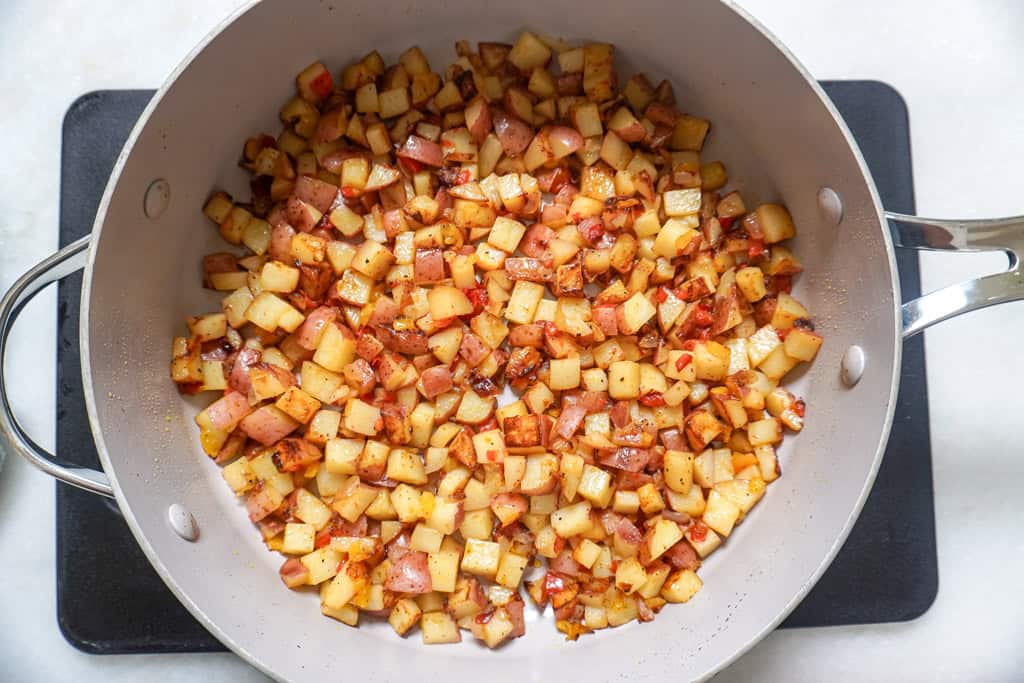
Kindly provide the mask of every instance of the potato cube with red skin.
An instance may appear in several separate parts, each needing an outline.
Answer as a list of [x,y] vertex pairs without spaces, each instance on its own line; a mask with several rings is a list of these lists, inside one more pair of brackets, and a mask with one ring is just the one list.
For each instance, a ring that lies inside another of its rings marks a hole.
[[560,462],[557,456],[548,453],[527,455],[526,468],[520,488],[521,492],[527,495],[536,496],[550,493],[557,487]]
[[788,211],[784,206],[777,204],[762,204],[754,211],[754,215],[763,233],[765,244],[773,244],[794,237],[796,233],[793,221]]
[[638,292],[626,301],[619,305],[616,310],[618,330],[620,334],[629,335],[635,334],[656,315],[657,309],[643,293]]

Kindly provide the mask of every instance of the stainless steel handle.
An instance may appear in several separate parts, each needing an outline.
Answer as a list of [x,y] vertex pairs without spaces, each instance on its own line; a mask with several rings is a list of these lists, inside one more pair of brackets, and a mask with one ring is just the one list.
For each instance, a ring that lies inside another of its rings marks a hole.
[[1024,252],[1024,216],[994,219],[968,220],[953,220],[931,219],[886,212],[895,246],[923,250],[956,251],[1003,251],[1008,256],[1009,264],[1007,271],[970,280],[943,288],[902,304],[903,338],[909,338],[929,326],[960,314],[990,306],[1024,299],[1024,268],[1020,257]]
[[15,321],[25,305],[43,288],[83,268],[85,264],[90,238],[86,236],[74,242],[42,261],[19,278],[0,300],[0,438],[8,449],[16,453],[38,468],[62,482],[113,498],[113,491],[105,474],[96,470],[66,465],[60,462],[58,458],[41,447],[26,433],[14,414],[9,400],[4,363],[6,356],[9,335]]

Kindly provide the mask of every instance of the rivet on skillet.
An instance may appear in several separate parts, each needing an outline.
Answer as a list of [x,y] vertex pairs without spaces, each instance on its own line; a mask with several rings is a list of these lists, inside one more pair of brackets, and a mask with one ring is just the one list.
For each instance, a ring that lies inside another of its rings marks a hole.
[[838,193],[831,188],[826,186],[819,189],[817,196],[817,201],[820,214],[827,221],[833,225],[840,225],[843,215],[843,205],[842,200]]
[[841,379],[847,387],[852,387],[856,385],[862,377],[866,363],[866,358],[863,349],[857,345],[852,345],[845,352],[841,361]]
[[196,541],[199,536],[199,529],[196,521],[193,515],[183,506],[177,503],[169,506],[167,513],[168,520],[171,527],[182,539],[189,541]]
[[152,220],[156,220],[165,212],[169,205],[170,197],[170,186],[167,180],[161,179],[156,179],[148,187],[145,193],[143,206],[145,215]]

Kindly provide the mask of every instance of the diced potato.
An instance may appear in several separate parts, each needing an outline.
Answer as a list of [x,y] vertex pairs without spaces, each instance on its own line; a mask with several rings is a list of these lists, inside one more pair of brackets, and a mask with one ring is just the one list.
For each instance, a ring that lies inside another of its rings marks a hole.
[[335,610],[340,609],[350,602],[368,583],[368,577],[366,569],[362,563],[355,562],[344,562],[334,577],[324,590],[321,597],[323,604]]
[[355,433],[370,436],[375,436],[379,430],[378,423],[380,419],[380,409],[364,402],[359,399],[354,398],[348,400],[345,406],[343,422],[345,428]]
[[501,548],[498,543],[474,539],[467,539],[464,553],[461,564],[462,571],[487,577],[494,577],[498,570],[501,553]]
[[318,531],[324,528],[329,522],[332,516],[330,508],[317,497],[305,489],[299,488],[297,494],[296,504],[294,513],[295,517]]
[[760,363],[759,370],[765,374],[769,379],[778,381],[801,361],[787,355],[784,346],[780,344]]
[[573,357],[561,359],[551,359],[549,365],[549,387],[553,390],[557,391],[573,389],[579,386],[581,374],[579,357]]
[[577,491],[580,496],[589,501],[595,506],[599,508],[607,507],[611,500],[613,493],[611,486],[611,477],[610,473],[598,467],[586,463],[584,466],[581,479]]
[[495,577],[495,582],[499,585],[511,589],[515,589],[519,586],[530,558],[510,552],[506,552],[501,557]]
[[462,291],[450,286],[442,286],[433,287],[428,294],[431,317],[435,320],[443,320],[473,313],[473,305]]
[[300,560],[308,572],[307,582],[311,585],[318,585],[332,578],[337,574],[341,558],[341,553],[327,545],[304,556]]
[[640,384],[640,365],[633,361],[624,360],[614,362],[609,365],[608,370],[609,395],[614,399],[622,400],[629,399],[634,399],[639,396]]
[[688,493],[692,485],[694,469],[694,453],[672,450],[666,450],[664,457],[664,478],[666,486],[670,489],[682,494]]
[[699,591],[702,586],[702,581],[694,571],[685,569],[681,569],[670,576],[665,582],[660,594],[667,601],[673,603],[683,603],[687,602]]
[[628,595],[640,589],[647,581],[647,573],[642,564],[634,557],[629,557],[619,562],[618,566],[615,571],[615,584],[617,588]]
[[740,509],[730,500],[714,489],[708,495],[706,507],[701,520],[715,532],[727,537],[731,532],[740,515]]
[[435,592],[450,593],[456,589],[462,549],[459,545],[450,539],[446,539],[437,551],[428,554],[428,567],[431,577],[432,587]]
[[314,543],[315,529],[311,524],[299,523],[289,523],[285,525],[284,535],[284,539],[282,547],[282,552],[289,554],[295,554],[304,555],[314,551]]
[[775,328],[770,325],[766,325],[755,332],[747,341],[747,350],[750,366],[756,368],[760,366],[768,356],[772,354],[782,343]]
[[764,243],[773,244],[794,237],[796,233],[792,219],[787,209],[779,204],[762,204],[753,212],[764,234]]
[[741,292],[747,301],[752,303],[763,299],[767,293],[763,272],[760,268],[752,267],[744,267],[737,271],[735,276],[737,284]]
[[765,445],[774,445],[782,440],[782,434],[781,425],[777,418],[768,418],[748,423],[747,428],[748,439],[751,445],[755,447]]
[[691,188],[689,189],[681,189],[668,191],[663,194],[663,207],[667,216],[672,217],[676,217],[685,216],[698,213],[701,203],[701,192],[700,188]]
[[417,485],[426,484],[428,480],[423,461],[417,453],[410,450],[398,448],[391,450],[388,456],[386,475],[391,480]]
[[551,516],[551,526],[563,538],[568,538],[583,533],[589,529],[591,525],[590,516],[591,504],[585,500],[572,505],[558,509]]
[[398,601],[392,609],[388,618],[388,622],[398,635],[405,635],[421,618],[422,612],[414,600],[405,598]]
[[456,622],[450,615],[444,612],[429,612],[422,615],[420,625],[424,644],[444,644],[461,642],[461,636]]
[[498,463],[503,461],[507,453],[504,436],[502,431],[498,429],[492,429],[473,435],[472,440],[477,462],[480,463]]
[[655,524],[653,529],[646,538],[644,547],[641,553],[644,558],[652,561],[658,558],[665,552],[683,539],[683,532],[677,523],[664,519],[659,519]]
[[545,66],[551,58],[551,50],[539,39],[530,32],[523,32],[518,39],[508,54],[507,59],[522,72],[528,73],[535,68]]
[[241,494],[252,488],[257,482],[256,476],[252,471],[247,458],[242,457],[223,468],[222,475],[227,483],[236,494]]
[[802,361],[812,361],[816,355],[823,341],[821,336],[811,331],[801,328],[794,327],[787,334],[783,344],[786,354],[791,358]]
[[617,313],[618,327],[620,334],[630,335],[635,334],[650,320],[655,316],[657,310],[647,297],[639,291],[619,306]]

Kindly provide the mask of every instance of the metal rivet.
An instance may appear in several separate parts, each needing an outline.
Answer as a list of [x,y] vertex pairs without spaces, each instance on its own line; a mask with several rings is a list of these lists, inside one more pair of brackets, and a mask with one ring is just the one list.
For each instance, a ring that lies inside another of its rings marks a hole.
[[182,539],[189,541],[194,541],[198,539],[199,535],[199,529],[196,521],[192,514],[183,506],[179,504],[172,504],[168,509],[167,514],[168,520],[171,527]]
[[818,209],[821,215],[825,220],[834,225],[839,225],[843,217],[843,205],[842,200],[838,193],[828,186],[820,188],[817,194]]
[[866,362],[866,357],[863,350],[860,346],[854,345],[848,348],[841,361],[841,379],[847,387],[853,387],[858,383],[864,373]]
[[144,196],[144,213],[150,219],[155,220],[161,216],[169,206],[170,198],[170,185],[165,179],[157,179],[152,182],[147,189]]

